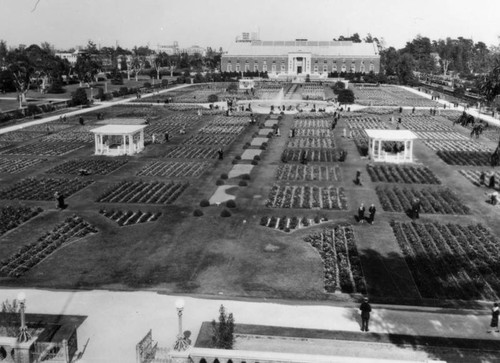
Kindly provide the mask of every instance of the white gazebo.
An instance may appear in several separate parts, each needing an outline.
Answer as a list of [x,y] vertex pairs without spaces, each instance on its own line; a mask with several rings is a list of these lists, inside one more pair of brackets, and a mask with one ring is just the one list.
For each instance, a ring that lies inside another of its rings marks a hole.
[[[413,162],[413,141],[418,138],[414,133],[408,130],[394,130],[372,129],[366,129],[365,131],[369,139],[368,148],[368,153],[371,159],[376,162],[405,163]],[[388,152],[383,149],[383,142],[394,142],[401,143],[402,147],[401,150],[396,150]]]
[[128,125],[110,124],[90,130],[95,136],[95,155],[102,155],[115,156],[124,155],[133,155],[138,153],[144,149],[144,128],[148,125]]

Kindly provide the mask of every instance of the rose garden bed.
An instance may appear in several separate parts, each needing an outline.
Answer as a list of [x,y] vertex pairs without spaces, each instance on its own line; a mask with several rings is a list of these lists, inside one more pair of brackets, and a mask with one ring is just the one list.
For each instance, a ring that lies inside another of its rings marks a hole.
[[98,159],[89,159],[71,160],[66,162],[51,169],[46,172],[48,174],[63,174],[80,175],[82,170],[86,171],[90,174],[102,175],[106,175],[111,173],[121,167],[127,163],[127,159],[119,159],[115,158],[111,159]]
[[12,277],[20,277],[53,253],[59,248],[70,243],[87,236],[98,232],[96,228],[92,226],[81,218],[77,216],[67,218],[63,223],[58,225],[51,231],[46,233],[35,242],[22,247],[14,254],[7,257],[3,256],[0,262],[0,275]]
[[[320,138],[324,138],[328,137],[333,138],[334,136],[334,131],[330,129],[320,128],[301,128],[295,130],[295,137]],[[295,139],[291,139],[292,142]]]
[[38,164],[42,162],[46,161],[46,159],[38,158],[28,158],[18,157],[14,158],[10,157],[0,157],[0,173],[6,173],[13,174],[21,172],[28,168]]
[[420,131],[416,131],[414,132],[418,137],[418,138],[426,140],[433,140],[437,141],[446,140],[457,140],[468,141],[469,139],[470,138],[457,132],[448,132]]
[[412,202],[415,198],[419,198],[421,202],[421,213],[438,214],[452,214],[461,215],[470,214],[469,208],[462,203],[457,196],[450,190],[446,188],[435,189],[431,188],[414,189],[394,187],[386,187],[376,186],[376,192],[384,211],[405,213],[411,210]]
[[491,166],[491,153],[483,151],[441,151],[441,150],[436,153],[446,164],[452,165],[477,166]]
[[304,137],[292,138],[287,142],[286,147],[289,148],[331,148],[329,149],[335,148],[335,143],[333,138],[329,138],[326,134],[322,137]]
[[206,171],[212,164],[208,162],[184,162],[168,161],[164,162],[160,161],[155,161],[147,164],[144,168],[139,171],[136,175],[141,176],[150,176],[173,177],[198,177]]
[[367,170],[372,182],[406,183],[407,184],[442,184],[435,175],[429,168],[425,167],[402,166],[388,165],[377,165],[367,164]]
[[[479,177],[480,179],[481,170],[458,170],[460,174],[461,174],[466,178],[473,184],[476,186],[480,186],[480,182]],[[496,172],[494,172],[495,176],[495,180],[500,180],[500,173]],[[489,181],[489,177],[485,177],[485,184],[488,185]]]
[[278,167],[276,178],[278,180],[307,181],[317,180],[320,181],[340,181],[340,168],[337,166],[318,166],[314,165],[310,166],[306,165],[291,165],[283,164]]
[[100,209],[98,212],[107,218],[115,222],[120,226],[124,226],[156,221],[162,214],[161,212],[153,212],[131,211],[132,210],[125,211],[117,210],[113,209],[109,210],[104,209]]
[[37,142],[37,143],[1,150],[0,154],[9,155],[23,155],[46,156],[60,156],[79,149],[85,146],[85,144],[81,144],[68,142]]
[[422,224],[410,222],[393,222],[391,224],[396,238],[422,297],[438,299],[476,299],[496,301],[500,295],[500,244],[490,231],[480,224],[475,225],[443,224],[434,223]]
[[447,123],[446,119],[439,117],[427,115],[406,115],[402,117],[402,126],[407,129],[414,131],[433,131],[452,132],[455,130],[450,126],[444,124]]
[[0,199],[15,200],[15,199],[26,200],[30,200],[49,201],[54,200],[54,193],[57,192],[67,198],[68,197],[93,183],[95,181],[88,179],[81,179],[75,178],[71,179],[65,178],[27,178],[21,180],[13,185],[0,191]]
[[4,234],[10,230],[15,228],[39,214],[43,211],[42,208],[35,208],[23,206],[6,206],[0,208],[0,236]]
[[197,134],[190,137],[183,142],[184,144],[189,145],[228,145],[232,143],[237,138],[233,135],[225,135],[203,134]]
[[352,226],[347,225],[338,225],[331,229],[325,229],[321,232],[306,237],[304,240],[312,245],[319,253],[323,262],[324,268],[324,285],[327,292],[359,293],[366,294],[366,285],[362,269],[353,231]]
[[305,120],[296,119],[294,122],[293,127],[296,129],[313,129],[315,128],[331,130],[332,121],[328,119],[303,119]]
[[430,148],[435,151],[445,151],[468,152],[488,152],[490,149],[486,146],[477,142],[472,141],[456,140],[425,140],[424,143]]
[[338,154],[336,150],[328,149],[294,149],[288,148],[283,151],[281,159],[282,161],[293,162],[300,162],[302,155],[304,151],[308,162],[334,162],[338,161]]
[[331,187],[303,186],[287,186],[273,185],[269,194],[266,206],[274,208],[307,208],[330,209],[347,209],[347,204],[343,188]]
[[178,146],[169,149],[163,156],[165,158],[188,158],[209,159],[213,159],[218,156],[216,148],[207,147],[187,146]]
[[21,142],[29,140],[43,136],[48,134],[45,132],[41,132],[19,131],[12,131],[6,133],[0,134],[0,141],[5,142]]
[[188,186],[188,183],[179,183],[169,182],[171,183],[155,182],[149,183],[141,181],[123,181],[109,189],[97,198],[97,202],[106,203],[133,203],[156,204],[170,204],[174,202]]
[[48,142],[58,141],[78,143],[95,143],[95,138],[94,134],[90,132],[90,130],[96,128],[96,125],[79,125],[70,129],[66,129],[56,133],[47,136],[43,138],[43,142],[50,141]]
[[316,216],[313,218],[292,216],[292,217],[283,216],[279,217],[271,216],[263,216],[260,221],[260,225],[266,227],[273,229],[277,229],[286,232],[291,232],[294,230],[311,226],[314,226],[328,221],[329,220],[325,217]]

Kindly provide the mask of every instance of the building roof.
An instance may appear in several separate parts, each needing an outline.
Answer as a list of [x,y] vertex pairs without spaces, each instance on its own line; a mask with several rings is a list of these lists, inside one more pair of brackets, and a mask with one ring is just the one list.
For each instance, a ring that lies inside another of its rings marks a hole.
[[93,129],[89,130],[95,134],[116,135],[132,135],[145,128],[148,125],[106,125]]
[[359,57],[361,56],[368,57],[379,57],[378,49],[375,43],[354,43],[351,41],[267,41],[255,40],[251,42],[234,42],[229,48],[227,52],[223,57],[238,56],[286,56],[290,53],[311,53],[320,56]]
[[373,129],[366,129],[365,131],[369,138],[380,140],[395,141],[402,141],[418,139],[418,137],[412,132],[408,130],[395,130]]

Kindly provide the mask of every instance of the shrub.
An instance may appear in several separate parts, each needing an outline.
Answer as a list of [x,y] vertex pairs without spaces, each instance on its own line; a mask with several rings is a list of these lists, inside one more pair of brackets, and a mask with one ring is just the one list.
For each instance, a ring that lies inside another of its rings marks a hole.
[[249,180],[251,179],[249,174],[243,174],[242,176],[241,174],[241,179],[245,180]]
[[147,82],[144,82],[143,86],[146,88],[151,88],[151,83]]
[[253,160],[260,161],[261,159],[259,155],[255,155],[253,158]]
[[237,160],[241,160],[241,156],[239,155],[237,155],[237,157],[236,155],[234,159]]
[[302,225],[305,227],[309,226],[309,222],[307,218],[305,217],[303,217],[301,221]]
[[263,216],[262,218],[261,216],[260,225],[265,226],[266,226],[268,222],[268,218],[267,216]]
[[224,209],[223,211],[222,209],[220,216],[223,217],[230,217],[231,215],[230,211],[226,209]]
[[225,179],[223,180],[228,179],[228,174],[224,173],[222,175],[221,173],[220,179]]
[[208,96],[208,102],[211,103],[218,102],[218,96],[216,94],[212,94]]
[[166,79],[162,79],[161,82],[161,86],[163,87],[167,87],[168,85],[168,80]]
[[236,204],[234,200],[228,200],[226,203],[226,207],[229,208],[236,208]]
[[193,212],[193,216],[198,217],[203,216],[204,214],[201,210],[197,209],[196,208]]
[[120,95],[123,96],[127,95],[129,93],[129,89],[126,87],[120,87],[119,92]]
[[283,230],[288,233],[289,231],[290,233],[290,228],[287,227]]
[[72,105],[76,106],[81,105],[87,105],[89,102],[86,91],[82,88],[78,88],[75,92],[72,93]]
[[253,165],[258,165],[258,161],[254,160],[252,160],[251,163]]
[[63,88],[63,84],[61,80],[57,79],[56,80],[55,79],[49,88],[48,87],[47,93],[56,94],[60,94],[65,92],[65,89]]
[[247,181],[243,180],[240,180],[238,184],[239,186],[244,187],[248,186],[248,185]]
[[216,185],[219,186],[226,184],[224,182],[224,181],[219,179],[219,180],[216,181]]
[[339,90],[338,98],[338,102],[339,102],[343,104],[353,104],[355,99],[353,91],[349,89],[345,89],[340,91]]
[[202,199],[200,202],[200,207],[206,207],[210,206],[210,204],[208,200],[206,199]]
[[238,164],[238,160],[234,159],[233,161],[232,159],[232,163],[233,165]]
[[319,216],[315,216],[314,218],[314,222],[316,223],[320,223],[321,220]]

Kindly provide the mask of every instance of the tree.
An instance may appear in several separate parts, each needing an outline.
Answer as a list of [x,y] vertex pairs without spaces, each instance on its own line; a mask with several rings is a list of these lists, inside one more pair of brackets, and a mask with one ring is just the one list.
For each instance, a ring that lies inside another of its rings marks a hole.
[[389,48],[384,50],[380,52],[380,56],[381,72],[385,73],[388,76],[393,76],[397,75],[398,64],[400,60],[400,56],[397,50],[393,47],[389,47]]
[[29,67],[29,65],[23,62],[17,62],[19,63],[9,65],[8,70],[12,73],[14,80],[14,85],[16,89],[18,96],[19,104],[19,108],[23,108],[22,107],[23,102],[26,102],[26,95],[29,90],[32,80],[31,76],[33,72],[33,69]]
[[6,300],[1,303],[0,318],[0,325],[6,329],[7,336],[11,336],[12,337],[17,335],[19,326],[17,324],[17,318],[15,323],[13,323],[13,320],[8,318],[12,314],[16,314],[20,311],[20,307],[17,300],[13,300],[11,303],[9,300]]
[[348,89],[342,89],[344,90],[340,90],[338,94],[338,102],[340,102],[342,104],[350,104],[354,103],[355,99],[354,93],[352,90]]
[[480,85],[480,91],[487,101],[490,102],[494,100],[496,96],[500,94],[500,57],[496,57],[494,65],[491,71],[487,74],[483,80]]
[[414,64],[415,62],[411,54],[406,53],[401,56],[400,62],[398,63],[397,72],[398,77],[401,84],[412,84],[414,81]]
[[219,314],[218,323],[214,320],[212,322],[212,344],[214,348],[223,349],[232,349],[234,342],[234,320],[232,312],[227,315],[223,305],[222,304],[219,310]]
[[89,101],[87,97],[87,94],[84,88],[79,88],[74,92],[72,94],[72,102],[73,106],[84,105],[88,105]]

